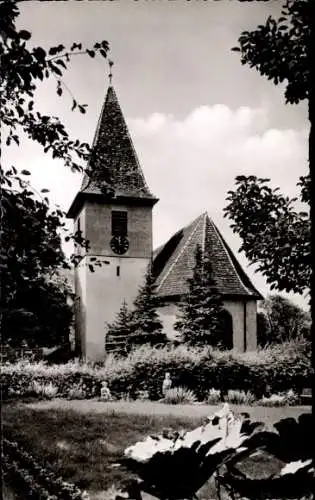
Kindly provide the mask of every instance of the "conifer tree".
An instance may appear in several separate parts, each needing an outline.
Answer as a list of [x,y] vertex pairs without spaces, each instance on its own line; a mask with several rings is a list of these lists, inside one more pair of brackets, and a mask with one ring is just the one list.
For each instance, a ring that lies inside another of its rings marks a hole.
[[126,300],[124,300],[114,322],[111,324],[107,324],[106,343],[106,350],[116,350],[116,344],[118,350],[126,351],[126,347],[127,339],[131,332],[131,320],[132,314],[128,307]]
[[222,300],[213,277],[213,272],[211,263],[209,257],[203,257],[201,247],[198,245],[195,252],[195,264],[192,278],[188,280],[189,290],[179,307],[180,313],[175,324],[175,329],[181,333],[183,341],[193,345],[199,346],[210,345],[217,346],[221,345],[223,320],[223,305]]
[[151,264],[147,270],[144,283],[142,287],[139,290],[138,296],[134,302],[134,309],[132,313],[131,322],[132,333],[129,337],[130,344],[138,344],[149,343],[152,345],[166,342],[166,336],[163,332],[163,325],[156,310],[157,306],[157,302],[155,294],[155,282],[151,270]]

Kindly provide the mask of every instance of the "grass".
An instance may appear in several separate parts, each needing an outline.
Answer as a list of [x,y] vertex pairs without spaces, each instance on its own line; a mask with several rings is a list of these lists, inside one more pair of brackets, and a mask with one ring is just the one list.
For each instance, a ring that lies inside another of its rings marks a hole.
[[[163,414],[154,414],[159,405],[140,402],[136,404],[102,403],[95,401],[65,401],[63,407],[57,400],[31,406],[21,405],[4,405],[2,410],[3,426],[3,435],[17,441],[39,461],[62,476],[64,480],[72,482],[82,489],[95,493],[107,490],[114,485],[119,488],[130,475],[125,469],[112,467],[113,463],[121,456],[125,448],[152,433],[159,433],[166,428],[181,429],[179,428],[192,429],[204,421],[204,417],[212,413],[217,407],[206,407],[207,411],[198,406],[172,406],[159,404]],[[271,423],[285,416],[298,416],[304,409],[292,408],[253,408],[239,407],[239,411],[247,410],[255,420],[260,420]],[[214,498],[213,486],[210,486],[203,497]]]
[[118,487],[129,477],[127,472],[119,468],[113,468],[112,464],[120,457],[127,446],[151,433],[159,432],[164,428],[185,428],[190,429],[200,424],[201,420],[164,416],[129,415],[112,412],[105,414],[82,414],[69,410],[34,410],[20,405],[14,406],[8,405],[3,410],[3,435],[17,441],[37,459],[48,468],[53,470],[69,481],[84,489],[95,491],[105,490],[114,485]]

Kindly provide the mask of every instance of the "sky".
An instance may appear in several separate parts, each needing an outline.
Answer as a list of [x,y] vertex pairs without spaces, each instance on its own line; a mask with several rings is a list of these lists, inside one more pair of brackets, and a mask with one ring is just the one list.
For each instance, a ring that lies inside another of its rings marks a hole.
[[[249,30],[264,22],[269,15],[280,16],[281,1],[249,2],[202,0],[85,0],[62,2],[54,1],[46,2],[28,1],[20,4],[19,26],[32,32],[32,44],[48,47],[62,43],[68,47],[75,41],[91,47],[96,41],[107,40],[110,45],[110,57],[113,61],[113,83],[125,117],[149,188],[160,200],[154,209],[153,224],[154,248],[164,242],[175,232],[205,211],[209,213],[256,287],[265,295],[270,293],[265,281],[238,251],[241,243],[223,216],[227,193],[234,185],[235,176],[242,174],[271,178],[273,185],[289,196],[297,195],[296,181],[307,172],[308,136],[307,106],[303,103],[297,106],[285,105],[282,86],[276,87],[253,69],[241,65],[238,53],[232,51],[242,30]],[[108,85],[108,64],[102,57],[91,59],[85,56],[74,57],[63,80],[68,89],[60,99],[55,93],[55,82],[44,83],[36,93],[36,106],[40,110],[60,117],[73,137],[91,143]],[[80,185],[81,175],[70,173],[60,161],[53,160],[35,144],[24,138],[20,146],[3,149],[3,162],[32,171],[32,183],[37,189],[50,188],[49,199],[67,211]],[[86,115],[71,111],[72,93],[81,104],[88,104]],[[289,295],[294,302],[305,307],[307,301],[299,296]]]

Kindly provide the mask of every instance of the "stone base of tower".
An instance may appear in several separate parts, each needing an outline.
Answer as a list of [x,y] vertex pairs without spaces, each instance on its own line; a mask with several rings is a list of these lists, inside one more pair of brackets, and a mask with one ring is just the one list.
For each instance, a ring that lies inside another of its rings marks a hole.
[[[231,335],[231,347],[239,352],[249,351],[253,351],[257,349],[257,306],[255,300],[249,300],[245,301],[239,300],[225,300],[224,304],[227,320],[226,325],[227,331],[225,332],[227,337]],[[178,339],[178,332],[175,331],[174,326],[178,312],[178,302],[174,302],[168,301],[158,309],[159,315],[163,323],[165,332],[170,340]]]
[[[124,300],[131,307],[143,282],[150,260],[142,258],[98,257],[102,263],[101,267],[95,266],[92,256],[83,258],[76,270],[75,286],[76,292],[76,311],[75,324],[77,344],[80,348],[81,356],[88,361],[97,362],[104,360],[106,353],[106,325],[114,321]],[[94,272],[89,269],[89,264],[93,264]]]

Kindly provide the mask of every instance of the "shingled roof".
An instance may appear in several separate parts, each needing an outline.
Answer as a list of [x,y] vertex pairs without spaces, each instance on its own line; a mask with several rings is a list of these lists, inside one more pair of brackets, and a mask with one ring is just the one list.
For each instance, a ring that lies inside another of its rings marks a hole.
[[176,233],[162,246],[155,250],[153,257],[153,270],[156,280],[156,295],[161,298],[168,298],[182,296],[188,292],[187,279],[192,277],[195,260],[195,251],[197,244],[201,247],[203,254],[209,256],[212,263],[214,276],[218,289],[222,296],[250,298],[259,300],[263,298],[255,288],[230,249],[215,225],[207,213],[203,213],[190,224]]
[[88,166],[89,176],[85,173],[80,190],[70,208],[68,214],[69,217],[75,217],[85,197],[93,195],[104,196],[104,187],[108,187],[114,190],[114,198],[134,198],[151,201],[153,205],[158,200],[151,194],[146,182],[130,135],[114,89],[111,85],[108,89],[105,101],[101,112],[93,142],[92,149],[93,153],[91,162]]

